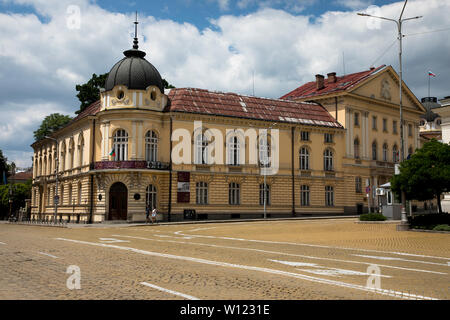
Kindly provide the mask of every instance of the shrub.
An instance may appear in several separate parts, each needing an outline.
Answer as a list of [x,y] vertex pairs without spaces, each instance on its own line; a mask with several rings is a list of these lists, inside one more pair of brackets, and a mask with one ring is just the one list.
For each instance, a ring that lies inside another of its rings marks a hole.
[[450,225],[446,224],[440,224],[442,225],[438,225],[433,228],[433,230],[438,231],[450,231]]
[[430,229],[430,230],[439,225],[450,225],[450,215],[446,213],[441,213],[443,214],[427,214],[417,215],[410,217],[408,217],[409,225],[410,223],[411,228],[422,229]]
[[385,221],[387,218],[381,214],[375,213],[367,213],[369,214],[364,214],[360,215],[360,221]]

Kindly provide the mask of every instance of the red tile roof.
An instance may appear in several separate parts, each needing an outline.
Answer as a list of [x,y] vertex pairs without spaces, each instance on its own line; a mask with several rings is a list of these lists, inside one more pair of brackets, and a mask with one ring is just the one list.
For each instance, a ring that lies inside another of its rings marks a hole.
[[100,110],[101,107],[100,100],[98,100],[87,107],[73,119],[70,123],[72,123],[81,119],[85,117],[97,114]]
[[249,96],[240,95],[233,93],[212,92],[207,90],[191,88],[179,88],[172,89],[168,95],[171,103],[164,111],[193,113],[252,119],[270,121],[285,122],[321,126],[343,128],[321,105],[314,103],[302,103],[285,100],[261,98]]
[[324,89],[317,89],[316,83],[315,81],[309,82],[301,86],[285,95],[280,98],[283,99],[293,99],[313,97],[345,91],[353,87],[357,84],[366,79],[372,75],[376,73],[385,67],[383,64],[382,66],[368,70],[339,77],[335,77],[337,78],[336,82],[328,82],[328,78],[324,79]]
[[32,178],[33,172],[31,171],[27,171],[25,172],[21,172],[17,173],[14,175],[9,177],[8,179],[12,181],[26,181]]

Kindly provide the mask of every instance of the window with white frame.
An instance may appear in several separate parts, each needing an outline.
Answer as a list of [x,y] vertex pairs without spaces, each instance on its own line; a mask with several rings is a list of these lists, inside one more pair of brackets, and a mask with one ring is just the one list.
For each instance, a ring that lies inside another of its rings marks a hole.
[[232,165],[240,165],[240,145],[239,138],[236,136],[231,136],[228,141],[228,150],[229,164]]
[[196,204],[203,205],[209,204],[208,203],[208,183],[204,182],[197,182],[196,185]]
[[385,142],[383,145],[383,161],[388,161],[388,146]]
[[240,184],[234,182],[229,184],[229,204],[232,205],[239,205],[240,203]]
[[121,129],[116,131],[113,137],[113,143],[114,161],[127,161],[128,159],[128,135],[126,131]]
[[310,187],[307,185],[302,185],[301,188],[301,205],[304,206],[310,206]]
[[331,186],[326,186],[325,189],[325,205],[328,206],[334,206],[334,188]]
[[331,133],[325,133],[324,136],[324,142],[327,143],[333,143],[333,134]]
[[265,167],[269,167],[271,158],[269,144],[269,138],[267,134],[264,133],[260,135],[259,140],[258,148],[259,154],[259,162],[261,166]]
[[362,193],[362,181],[361,177],[355,177],[355,192],[358,193]]
[[374,161],[378,160],[377,151],[377,143],[375,140],[372,144],[372,160],[376,160]]
[[329,149],[326,149],[324,152],[324,170],[327,171],[333,171],[333,151]]
[[300,150],[300,170],[310,170],[309,159],[310,161],[310,155],[309,151],[307,147],[302,147]]
[[395,144],[392,150],[392,161],[395,163],[397,163],[399,160],[398,148]]
[[195,141],[195,164],[208,164],[208,141],[206,136],[202,133],[201,133],[196,136]]
[[145,138],[145,157],[146,161],[150,161],[153,162],[157,161],[158,153],[158,137],[155,131],[149,130],[151,131],[147,131]]
[[306,131],[301,131],[301,141],[310,141],[310,132]]
[[149,185],[146,189],[146,206],[152,210],[157,207],[157,191],[154,185]]

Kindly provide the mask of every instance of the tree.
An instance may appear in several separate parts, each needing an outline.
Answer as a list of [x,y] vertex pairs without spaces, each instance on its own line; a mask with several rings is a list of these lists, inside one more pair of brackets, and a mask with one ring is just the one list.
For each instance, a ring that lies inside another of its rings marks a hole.
[[441,195],[446,192],[450,192],[450,145],[442,143],[433,139],[429,142],[425,143],[423,147],[417,150],[411,157],[400,164],[400,174],[394,176],[391,180],[391,186],[393,191],[399,195],[404,190],[407,200],[413,199],[422,201],[437,198],[439,213],[442,213],[441,200]]
[[34,132],[34,137],[37,141],[42,139],[46,136],[56,131],[64,126],[69,123],[72,119],[71,117],[67,115],[63,115],[58,113],[54,113],[46,117],[41,124],[39,128],[35,131]]
[[164,79],[162,79],[163,85],[165,89],[171,89],[176,87],[172,85],[168,83],[169,82]]
[[7,159],[3,154],[2,150],[0,148],[0,177],[1,185],[3,182],[4,174],[3,174],[5,171],[5,175],[6,177],[9,176],[9,167],[7,163]]
[[77,97],[81,102],[79,110],[74,113],[78,114],[80,113],[87,107],[100,99],[100,88],[104,88],[108,73],[102,74],[98,76],[94,73],[91,78],[88,82],[80,85],[76,85],[76,91],[78,91]]
[[[25,206],[25,200],[31,198],[31,194],[32,184],[31,179],[25,183],[18,183],[12,185],[12,212],[16,212],[20,208]],[[7,217],[9,213],[10,184],[5,185],[0,185],[0,219],[3,219]]]

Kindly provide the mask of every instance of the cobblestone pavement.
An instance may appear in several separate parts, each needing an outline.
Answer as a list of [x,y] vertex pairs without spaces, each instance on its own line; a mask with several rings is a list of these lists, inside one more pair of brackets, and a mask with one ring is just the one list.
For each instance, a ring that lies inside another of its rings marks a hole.
[[[355,219],[272,221],[191,225],[161,225],[84,228],[52,228],[35,226],[0,224],[0,299],[125,299],[166,300],[195,298],[220,300],[241,299],[275,300],[288,299],[450,299],[449,282],[450,243],[448,234],[413,232],[397,232],[395,224],[358,224]],[[80,289],[67,289],[75,274],[67,273],[68,266],[77,266],[80,271]],[[376,291],[366,288],[378,283],[382,289]],[[379,269],[380,277],[374,276]]]

